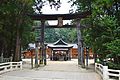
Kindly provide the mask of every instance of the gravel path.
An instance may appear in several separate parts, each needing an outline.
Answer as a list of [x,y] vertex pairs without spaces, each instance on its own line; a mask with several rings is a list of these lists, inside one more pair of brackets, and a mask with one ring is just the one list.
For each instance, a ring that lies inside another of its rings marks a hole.
[[89,65],[90,68],[88,70],[84,69],[77,65],[77,60],[73,59],[75,60],[67,61],[49,61],[49,59],[46,66],[42,66],[37,69],[30,69],[30,64],[29,60],[25,60],[23,66],[23,70],[14,71],[5,73],[0,75],[0,80],[101,80],[100,76],[96,73],[94,72],[93,65]]

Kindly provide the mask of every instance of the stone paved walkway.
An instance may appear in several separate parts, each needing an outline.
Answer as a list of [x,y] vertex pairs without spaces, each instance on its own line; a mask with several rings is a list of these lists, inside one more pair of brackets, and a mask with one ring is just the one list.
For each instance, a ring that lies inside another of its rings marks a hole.
[[30,63],[28,61],[24,63],[23,68],[23,70],[14,71],[5,73],[0,75],[0,80],[101,80],[99,75],[93,71],[95,70],[92,69],[92,66],[90,69],[86,70],[87,69],[82,69],[81,67],[77,65],[77,60],[65,61],[49,61],[48,59],[48,64],[46,66],[42,66],[37,69],[30,69]]

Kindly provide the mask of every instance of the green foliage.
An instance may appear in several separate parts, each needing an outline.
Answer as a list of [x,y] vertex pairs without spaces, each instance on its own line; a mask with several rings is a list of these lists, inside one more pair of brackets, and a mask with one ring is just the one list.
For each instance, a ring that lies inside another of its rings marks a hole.
[[[46,4],[50,6],[51,9],[54,8],[57,10],[59,10],[57,9],[61,7],[61,1],[59,0],[35,0],[33,7],[35,12],[38,14],[41,14],[42,13],[41,10],[42,9],[45,4],[46,6]],[[48,3],[49,1],[49,5]]]
[[[120,10],[120,6],[117,5],[120,5],[120,2],[117,0],[92,0],[91,3],[91,8],[90,8],[92,12],[91,16],[88,17],[88,18],[81,20],[81,24],[84,25],[88,26],[89,28],[82,31],[85,44],[86,45],[87,45],[91,46],[94,52],[94,53],[98,54],[100,60],[103,61],[106,57],[107,56],[111,57],[110,56],[114,59],[113,63],[117,65],[118,64],[120,64],[119,60],[120,56],[119,58],[120,52],[119,52],[120,47],[118,47],[120,43],[119,44],[120,34],[119,36],[120,30],[120,13],[119,15]],[[78,6],[78,10],[80,10],[77,12],[81,12],[86,11],[85,6],[89,6],[83,3],[85,3],[90,0],[85,1],[81,0],[77,0],[75,1],[79,4],[75,4]]]
[[112,62],[109,62],[108,64],[108,68],[111,69],[113,69],[120,70],[120,64],[116,64]]
[[52,43],[56,41],[61,38],[65,41],[69,43],[75,43],[77,38],[76,35],[76,30],[74,29],[69,29],[71,28],[66,29],[62,28],[58,29],[51,28],[53,29],[46,29],[45,32],[45,42],[50,43]]
[[117,40],[114,40],[108,43],[107,43],[103,45],[107,47],[106,53],[107,51],[108,53],[106,57],[109,58],[114,59],[111,61],[117,64],[120,64],[120,39],[115,39]]
[[[117,39],[110,42],[111,43],[106,43],[105,46],[107,47],[107,51],[108,49],[111,54],[111,57],[113,56],[117,56],[115,55],[120,56],[120,39]],[[110,55],[108,56],[109,58],[110,56]]]
[[20,43],[18,44],[22,44],[20,45],[25,46],[27,41],[27,43],[31,41],[29,39],[31,38],[28,38],[30,34],[29,33],[31,32],[32,22],[28,15],[26,14],[31,13],[32,13],[32,7],[33,1],[31,0],[2,0],[4,1],[0,1],[0,28],[0,45],[1,43],[0,49],[0,53],[4,53],[5,57],[9,57],[10,55],[15,53],[16,43],[16,37],[18,36],[17,34],[17,30],[19,33],[19,37]]

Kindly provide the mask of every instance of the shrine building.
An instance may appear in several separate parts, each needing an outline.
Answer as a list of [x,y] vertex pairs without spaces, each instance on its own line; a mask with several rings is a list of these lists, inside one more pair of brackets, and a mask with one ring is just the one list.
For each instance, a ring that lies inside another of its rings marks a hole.
[[[69,44],[65,42],[61,39],[59,39],[59,40],[53,43],[47,43],[46,50],[47,58],[50,58],[50,60],[55,60],[53,61],[60,60],[65,60],[63,61],[74,59],[72,58],[76,59],[75,58],[77,59],[78,55],[77,46],[78,48],[77,44]],[[29,45],[33,47],[32,48],[31,51],[27,50],[29,51],[25,51],[22,53],[24,56],[24,58],[31,58],[31,54],[32,54],[34,58],[35,56],[35,44],[31,44]],[[38,55],[42,54],[40,53],[40,49],[39,47],[39,51]]]
[[[57,61],[65,61],[73,59],[77,59],[78,57],[78,45],[76,44],[71,44],[67,43],[61,39],[59,39],[59,40],[53,43],[47,43],[46,50],[47,58],[50,58],[50,60]],[[35,56],[35,44],[28,44],[32,47],[31,51],[27,50],[27,51],[22,52],[22,55],[24,55],[24,58],[31,58],[31,54],[32,54],[34,58]],[[89,53],[89,58],[92,58],[93,60],[93,55],[92,48],[90,48]],[[84,55],[86,55],[86,49],[84,49]],[[40,53],[40,49],[39,47],[39,51],[38,55],[42,54]]]
[[65,42],[61,39],[59,39],[59,40],[51,44],[47,44],[47,49],[46,53],[47,53],[51,61],[52,60],[56,60],[54,61],[59,60],[63,60],[61,61],[65,60],[63,61],[70,60],[72,59],[70,58],[77,58],[78,54],[77,49],[77,44],[69,44]]

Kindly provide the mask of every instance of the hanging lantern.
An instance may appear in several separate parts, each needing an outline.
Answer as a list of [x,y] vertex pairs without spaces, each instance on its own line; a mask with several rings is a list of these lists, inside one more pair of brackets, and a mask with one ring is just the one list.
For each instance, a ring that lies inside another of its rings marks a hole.
[[58,17],[58,26],[61,27],[63,26],[63,18],[62,17]]

